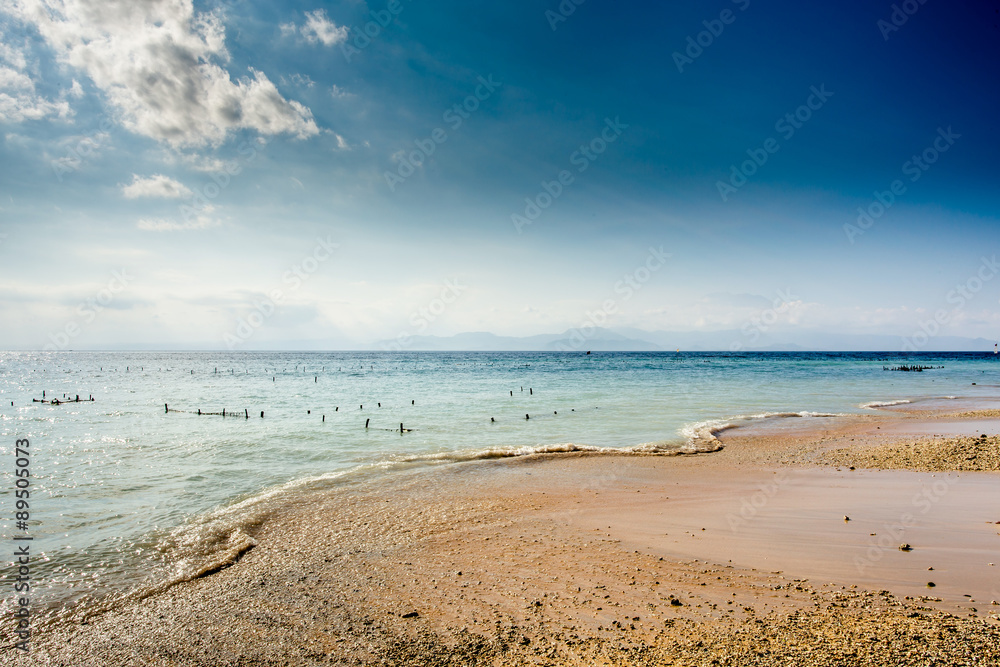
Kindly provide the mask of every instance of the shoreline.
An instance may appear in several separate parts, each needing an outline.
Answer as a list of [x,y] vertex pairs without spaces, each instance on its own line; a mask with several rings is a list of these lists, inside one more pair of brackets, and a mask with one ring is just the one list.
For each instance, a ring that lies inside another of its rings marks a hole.
[[[694,456],[535,455],[400,472],[376,490],[355,484],[319,492],[308,506],[281,508],[254,530],[256,545],[230,566],[87,620],[39,630],[32,664],[210,664],[241,659],[247,664],[327,664],[340,661],[441,664],[454,654],[468,664],[647,664],[671,658],[683,665],[738,654],[740,664],[768,664],[779,656],[799,665],[825,654],[900,661],[907,651],[929,651],[954,660],[975,648],[980,656],[1000,657],[999,573],[987,560],[1000,551],[1000,478],[995,470],[968,472],[850,469],[852,454],[878,452],[898,441],[922,439],[960,424],[969,432],[1000,434],[1000,420],[984,415],[958,420],[960,410],[932,413],[904,405],[858,416],[791,424],[764,421],[722,432],[723,450]],[[835,636],[820,643],[804,627]]]

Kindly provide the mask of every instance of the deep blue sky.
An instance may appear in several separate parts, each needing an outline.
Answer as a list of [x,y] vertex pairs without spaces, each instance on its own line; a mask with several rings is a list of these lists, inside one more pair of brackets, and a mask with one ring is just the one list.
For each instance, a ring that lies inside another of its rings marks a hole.
[[[739,329],[777,304],[775,330],[911,335],[942,310],[941,334],[997,337],[1000,282],[980,267],[997,249],[1000,23],[997,3],[929,0],[890,33],[894,3],[697,2],[585,2],[552,29],[559,1],[486,3],[400,0],[398,15],[360,52],[344,52],[385,2],[123,2],[19,0],[0,11],[0,152],[0,347],[139,345],[238,347],[354,347],[403,334],[479,331],[525,335],[577,328],[611,303],[607,325],[670,330]],[[771,139],[776,152],[723,201],[718,185]],[[574,179],[529,226],[512,222],[565,169]],[[867,229],[844,229],[898,178],[905,190]],[[606,118],[627,126],[593,161],[575,152],[606,129]],[[418,146],[436,146],[404,182],[386,180]],[[953,137],[927,171],[906,167],[942,134]],[[478,89],[482,98],[457,128],[446,112]],[[814,107],[792,133],[775,123],[811,100]],[[674,58],[700,37],[705,47],[679,71]],[[651,246],[671,255],[661,268],[643,274]],[[309,256],[327,257],[318,237],[339,245],[330,258],[312,265]],[[112,272],[125,269],[127,285],[112,292]],[[637,289],[621,289],[624,276],[639,280]],[[833,93],[820,103],[812,89]],[[227,163],[240,173],[221,177]],[[479,77],[501,84],[486,90]]]

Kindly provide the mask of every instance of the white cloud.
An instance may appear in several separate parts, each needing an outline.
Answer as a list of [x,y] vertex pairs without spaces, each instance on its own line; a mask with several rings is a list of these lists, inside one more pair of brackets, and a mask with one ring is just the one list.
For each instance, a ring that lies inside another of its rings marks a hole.
[[178,147],[221,143],[230,130],[251,129],[263,134],[289,134],[302,138],[319,133],[310,110],[296,101],[284,99],[264,73],[251,68],[248,75],[234,82],[223,65],[230,59],[224,43],[225,32],[218,15],[194,12],[192,0],[148,0],[138,3],[131,0],[19,0],[11,10],[21,19],[34,25],[62,61],[86,73],[121,115],[126,129]]
[[[66,119],[72,116],[72,110],[65,100],[51,101],[39,95],[36,91],[34,82],[26,72],[28,65],[24,52],[8,44],[0,42],[0,122],[18,123],[27,120],[36,120],[50,116]],[[7,36],[0,33],[0,39],[6,40]]]
[[12,94],[0,91],[0,122],[18,123],[27,120],[36,120],[49,116],[54,116],[65,119],[73,115],[68,103],[64,101],[49,101],[35,94],[31,91]]
[[281,83],[284,85],[292,85],[309,88],[314,87],[315,83],[308,75],[304,75],[300,73],[295,73],[287,77],[281,76]]
[[326,46],[334,46],[347,40],[348,35],[348,29],[342,26],[338,26],[327,18],[325,10],[320,9],[306,13],[306,23],[301,28],[301,35],[311,43],[321,42]]
[[192,191],[181,183],[162,174],[158,174],[148,177],[142,177],[133,173],[133,181],[128,185],[122,185],[122,194],[126,199],[149,198],[157,198],[178,199],[192,197]]
[[353,93],[351,93],[336,85],[333,85],[330,91],[332,97],[337,98],[341,98],[354,97]]
[[161,158],[165,163],[172,164],[176,164],[178,160],[192,170],[203,172],[220,172],[225,170],[227,166],[227,161],[218,158],[196,154],[187,154],[165,153]]
[[9,64],[13,67],[20,71],[26,70],[27,62],[24,52],[6,43],[7,35],[3,35],[4,41],[0,43],[0,60]]

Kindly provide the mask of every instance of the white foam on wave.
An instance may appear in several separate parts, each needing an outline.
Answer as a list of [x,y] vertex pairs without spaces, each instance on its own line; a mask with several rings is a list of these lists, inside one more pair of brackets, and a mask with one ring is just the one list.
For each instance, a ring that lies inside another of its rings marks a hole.
[[754,422],[772,419],[837,417],[842,415],[838,413],[829,413],[809,411],[799,411],[797,412],[766,412],[747,415],[738,415],[724,419],[707,420],[686,425],[680,429],[679,434],[687,440],[687,444],[682,450],[686,453],[706,453],[720,450],[724,447],[717,436],[722,432]]
[[538,455],[573,453],[608,454],[653,453],[667,453],[681,449],[678,443],[665,441],[641,443],[637,445],[624,447],[605,447],[572,443],[559,443],[529,446],[511,447],[499,447],[475,450],[442,452],[401,457],[383,462],[380,467],[387,468],[399,464],[408,464],[426,462],[460,462],[523,457]]
[[913,401],[904,399],[898,399],[900,400],[880,401],[874,401],[861,404],[858,407],[865,409],[873,409],[883,407],[887,407],[906,404],[909,404]]
[[569,443],[558,443],[544,445],[513,447],[498,447],[475,450],[455,451],[450,451],[428,454],[410,455],[392,459],[383,463],[384,468],[394,464],[405,463],[434,462],[457,462],[509,458],[528,456],[539,454],[550,454],[580,452],[592,452],[605,451],[607,448]]

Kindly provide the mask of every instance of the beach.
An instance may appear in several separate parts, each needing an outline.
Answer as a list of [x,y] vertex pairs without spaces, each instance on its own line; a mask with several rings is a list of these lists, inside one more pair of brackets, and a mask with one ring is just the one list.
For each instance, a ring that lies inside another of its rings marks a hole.
[[995,95],[1000,4],[891,0],[887,3],[699,2],[239,2],[235,0],[9,0],[0,4],[0,481],[0,667],[687,665],[1000,667],[1000,265],[993,242],[1000,226]]
[[[994,564],[1000,555],[1000,493],[997,453],[1000,420],[983,408],[978,405],[919,410],[881,409],[876,414],[808,421],[800,425],[761,423],[720,433],[724,449],[708,454],[666,456],[574,453],[462,462],[430,470],[400,471],[378,486],[358,480],[278,508],[247,530],[254,543],[231,565],[115,608],[36,630],[30,657],[7,649],[16,664],[57,665],[569,664],[702,665],[996,664],[1000,659],[1000,577]],[[975,457],[957,455],[975,443]]]

